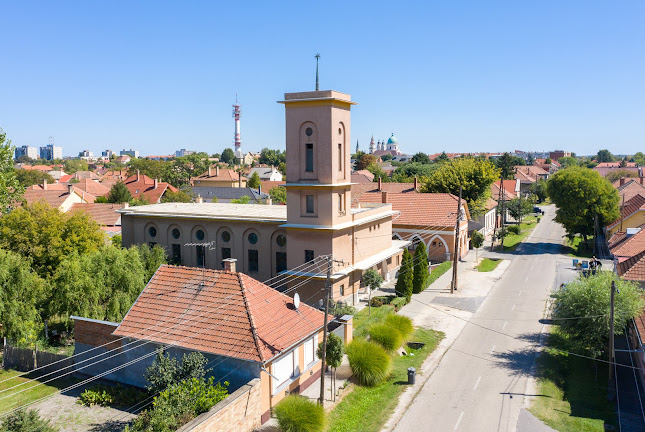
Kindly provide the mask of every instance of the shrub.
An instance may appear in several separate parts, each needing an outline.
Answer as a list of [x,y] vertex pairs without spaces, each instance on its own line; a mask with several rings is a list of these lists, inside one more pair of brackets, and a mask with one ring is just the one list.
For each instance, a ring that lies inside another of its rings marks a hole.
[[393,300],[392,300],[391,304],[394,306],[397,311],[399,310],[408,303],[407,298],[405,297],[398,297]]
[[339,317],[345,315],[352,315],[352,316],[356,315],[358,311],[354,306],[339,302],[330,305],[330,313],[335,316]]
[[373,342],[360,338],[356,338],[346,348],[351,369],[360,384],[366,386],[375,386],[387,379],[391,372],[391,358],[381,346]]
[[164,354],[163,350],[158,352],[154,362],[146,371],[145,377],[149,384],[147,387],[150,393],[156,394],[175,384],[190,378],[196,378],[202,380],[211,369],[204,369],[207,361],[203,354],[196,352],[192,352],[188,354],[183,354],[181,362],[168,353]]
[[382,301],[379,297],[374,297],[376,298],[372,298],[371,301],[370,306],[375,307],[379,307],[383,306],[383,302]]
[[413,287],[413,258],[406,248],[403,253],[402,259],[397,281],[395,287],[395,294],[400,297],[405,297],[409,300],[411,299]]
[[125,387],[118,384],[115,386],[99,384],[85,389],[77,402],[78,404],[90,407],[94,405],[107,406],[111,405],[122,406],[128,406],[138,402],[145,398],[147,392],[131,387]]
[[280,428],[284,432],[320,432],[324,431],[326,421],[324,408],[304,397],[296,395],[291,395],[286,397],[276,405],[274,409]]
[[369,331],[370,339],[380,345],[388,351],[394,351],[402,345],[403,341],[403,334],[399,330],[384,323],[385,324],[377,324],[370,327]]
[[0,426],[0,432],[54,432],[58,430],[52,426],[48,420],[41,419],[37,410],[31,410],[27,411],[22,409],[6,417]]
[[393,327],[400,331],[405,338],[409,337],[413,334],[414,330],[413,324],[411,319],[407,317],[401,315],[395,314],[391,314],[386,318],[385,323],[391,327]]
[[512,225],[507,227],[507,232],[513,234],[520,234],[520,226],[518,225]]
[[419,293],[423,291],[426,287],[425,283],[429,275],[428,266],[428,256],[426,252],[425,245],[422,241],[417,245],[414,256],[413,273],[413,293]]
[[106,390],[103,386],[96,386],[96,387],[85,389],[77,401],[77,403],[82,405],[91,407],[95,405],[106,406],[110,405],[114,403],[114,399],[113,395]]

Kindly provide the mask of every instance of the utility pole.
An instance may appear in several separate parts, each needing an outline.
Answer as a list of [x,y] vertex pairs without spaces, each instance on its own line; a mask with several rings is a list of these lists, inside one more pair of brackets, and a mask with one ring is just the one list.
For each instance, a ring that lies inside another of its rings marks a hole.
[[609,376],[610,388],[614,388],[610,385],[612,384],[614,377],[614,361],[615,357],[614,352],[614,301],[616,288],[615,287],[615,281],[612,281],[611,285],[610,306],[610,323],[609,346]]
[[501,249],[502,253],[504,249],[504,243],[503,245],[505,234],[505,227],[506,211],[503,204],[505,201],[505,192],[504,188],[503,177],[500,177],[500,189],[501,193],[503,196],[502,206],[501,223],[501,243],[500,241]]
[[451,287],[451,293],[452,295],[456,289],[457,291],[457,270],[459,251],[459,242],[460,226],[461,204],[462,190],[462,186],[460,185],[457,210],[457,215],[455,227],[455,239],[453,252],[453,273]]
[[327,257],[327,275],[325,291],[325,303],[324,322],[322,347],[322,360],[321,371],[320,392],[319,403],[322,407],[324,404],[324,390],[325,372],[326,350],[328,327],[329,299],[330,295],[332,262],[332,257],[331,255]]
[[596,256],[597,254],[598,231],[597,213],[594,216],[594,231],[593,250],[593,256]]
[[498,198],[496,210],[496,215],[493,234],[491,242],[491,251],[493,250],[496,237],[497,228],[497,224],[500,217],[500,208],[502,201],[502,194],[501,183],[500,181],[500,186],[498,194]]

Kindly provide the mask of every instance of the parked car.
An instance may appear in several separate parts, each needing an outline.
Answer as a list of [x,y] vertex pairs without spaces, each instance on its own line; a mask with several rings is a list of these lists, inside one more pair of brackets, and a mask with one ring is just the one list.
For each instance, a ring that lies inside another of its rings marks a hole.
[[535,206],[534,208],[533,206],[533,212],[536,213],[544,215],[544,211],[539,207]]

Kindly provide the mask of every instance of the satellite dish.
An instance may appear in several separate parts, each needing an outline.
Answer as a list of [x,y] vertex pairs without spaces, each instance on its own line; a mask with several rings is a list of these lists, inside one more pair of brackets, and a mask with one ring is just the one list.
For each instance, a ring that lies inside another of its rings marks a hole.
[[294,294],[293,303],[295,308],[298,309],[300,305],[300,297],[298,293],[296,293]]

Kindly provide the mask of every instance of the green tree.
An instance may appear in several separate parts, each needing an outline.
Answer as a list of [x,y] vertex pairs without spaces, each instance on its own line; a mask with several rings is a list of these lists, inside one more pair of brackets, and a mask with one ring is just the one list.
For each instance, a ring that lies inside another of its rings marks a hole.
[[55,432],[59,430],[52,426],[49,420],[41,419],[38,410],[29,410],[21,409],[4,418],[0,427],[0,432]]
[[547,181],[543,179],[539,179],[538,181],[532,184],[530,190],[530,194],[537,199],[538,203],[542,203],[547,197]]
[[594,219],[597,214],[599,226],[604,227],[619,218],[619,196],[615,188],[597,172],[588,168],[576,167],[571,167],[559,171],[550,178],[547,185],[547,192],[552,201],[557,207],[555,220],[563,225],[568,235],[572,237],[576,234],[581,234],[586,242],[588,235],[594,234]]
[[29,205],[25,205],[16,209],[0,218],[0,247],[17,253],[25,258],[31,259],[33,268],[40,276],[45,277],[53,274],[60,263],[64,258],[74,253],[83,254],[95,251],[105,243],[105,236],[96,222],[83,212],[63,213],[44,202],[40,201]]
[[[343,341],[340,337],[333,333],[329,333],[327,336],[327,345],[325,353],[325,364],[332,369],[332,392],[335,401],[336,390],[335,389],[336,369],[341,365],[343,359],[344,349]],[[323,343],[320,341],[317,351],[318,358],[322,358]]]
[[220,159],[221,162],[228,164],[234,164],[235,160],[235,155],[232,149],[228,148],[226,148],[222,153]]
[[562,168],[566,168],[572,166],[577,166],[579,161],[575,158],[570,156],[566,156],[564,157],[559,158],[557,162],[561,165]]
[[393,156],[391,154],[387,153],[379,157],[382,159],[380,160],[384,162],[389,161],[393,159]]
[[639,176],[638,172],[631,171],[623,169],[619,169],[611,172],[605,177],[608,181],[612,183],[622,178],[635,178],[639,177]]
[[526,164],[529,165],[533,165],[535,161],[535,159],[532,153],[529,153],[527,157]]
[[21,187],[26,188],[33,185],[42,185],[45,180],[50,184],[54,184],[55,179],[49,174],[39,170],[34,170],[16,169],[15,172],[16,177]]
[[515,174],[515,166],[524,164],[520,163],[517,157],[513,156],[506,152],[500,158],[496,160],[495,165],[500,169],[502,178],[505,179],[513,179]]
[[370,154],[365,154],[365,153],[360,156],[358,160],[356,160],[355,169],[357,170],[361,170],[368,169],[369,165],[376,164],[377,160],[377,159],[374,155]]
[[639,166],[644,166],[645,164],[645,154],[644,154],[641,152],[637,152],[633,157],[633,162],[634,162]]
[[258,160],[259,164],[265,164],[269,166],[277,166],[281,163],[286,163],[286,153],[279,150],[271,149],[267,148],[263,148],[260,153],[260,156]]
[[615,157],[608,151],[610,150],[602,149],[604,150],[599,150],[597,154],[597,161],[601,163],[604,162],[613,162],[615,161]]
[[278,204],[286,204],[287,197],[286,194],[286,189],[283,187],[279,186],[275,186],[269,190],[269,194],[273,203]]
[[144,268],[145,281],[148,282],[161,265],[167,264],[167,255],[165,250],[160,245],[156,245],[152,248],[145,244],[141,244],[136,246],[132,246],[132,248],[136,248]]
[[376,163],[371,163],[367,168],[367,169],[370,173],[374,175],[374,182],[378,182],[379,177],[380,178],[382,182],[390,182],[391,180],[387,173]]
[[120,180],[112,186],[108,195],[107,196],[107,202],[120,204],[121,203],[129,203],[134,199],[123,181]]
[[435,162],[438,163],[449,162],[450,160],[445,151],[443,151],[440,155],[435,158]]
[[161,198],[161,203],[188,203],[193,201],[193,195],[187,191],[179,190],[176,193],[169,189],[167,189]]
[[153,179],[166,179],[166,175],[169,167],[173,164],[170,162],[159,160],[155,160],[147,158],[138,158],[136,159],[132,159],[129,163],[128,175],[134,175],[138,172],[143,175],[145,175]]
[[146,371],[145,377],[148,382],[147,389],[152,394],[160,393],[168,388],[185,380],[191,379],[204,380],[206,374],[212,370],[206,368],[207,360],[204,355],[198,352],[193,352],[183,355],[181,362],[168,353],[164,353],[162,349],[157,354],[153,363]]
[[39,313],[39,309],[47,294],[47,284],[31,269],[29,260],[15,253],[0,249],[0,300],[0,333],[11,341],[20,345],[33,341],[37,339],[39,331],[42,326],[42,320]]
[[484,243],[485,238],[483,234],[482,234],[478,231],[475,230],[471,235],[471,243],[473,247],[476,251],[476,260],[478,260],[478,249],[482,247]]
[[499,170],[488,160],[469,158],[458,158],[441,164],[437,170],[428,178],[422,192],[435,193],[451,193],[458,196],[460,184],[463,188],[462,195],[468,205],[471,216],[475,217],[484,211],[486,202],[491,195],[490,188],[491,184],[499,178]]
[[24,189],[20,184],[17,178],[13,165],[13,157],[15,149],[11,145],[11,141],[6,141],[6,134],[0,127],[0,214],[7,213],[10,209],[14,208],[21,199]]
[[86,171],[90,168],[88,164],[85,160],[79,159],[67,159],[63,164],[63,170],[68,174],[72,174],[78,171]]
[[410,301],[413,291],[414,272],[412,255],[405,248],[403,255],[398,277],[395,287],[395,294],[399,297],[406,297],[408,303]]
[[413,273],[413,293],[421,293],[426,287],[426,282],[429,275],[428,266],[428,257],[424,242],[419,242],[416,247],[414,256]]
[[[610,312],[610,291],[611,281],[615,282],[617,290],[615,295],[614,326],[615,334],[622,334],[629,321],[639,315],[643,308],[642,290],[634,282],[624,281],[612,272],[606,271],[587,278],[580,278],[566,284],[564,288],[552,295],[555,299],[553,317],[557,325],[584,349],[589,349],[596,356],[605,349],[610,329],[608,316]],[[586,317],[583,319],[568,319],[573,317]]]
[[431,162],[427,154],[422,152],[418,152],[411,158],[411,162],[414,162],[424,164],[430,164]]
[[258,189],[261,183],[259,175],[255,170],[249,179],[248,179],[247,183],[247,187],[255,189]]
[[392,175],[392,179],[394,182],[405,183],[413,182],[415,176],[421,179],[427,179],[442,165],[436,164],[427,164],[415,162],[409,162],[411,163],[406,163],[396,168]]
[[532,211],[532,204],[528,200],[518,197],[512,199],[507,205],[507,210],[510,216],[514,218],[519,224],[521,224],[521,220]]
[[379,273],[373,269],[369,269],[362,275],[362,281],[364,286],[370,289],[368,302],[369,312],[370,317],[371,315],[371,295],[372,291],[378,290],[381,286],[383,282],[383,279]]
[[230,202],[230,203],[235,204],[248,204],[250,201],[250,196],[246,195],[244,195],[237,199],[232,199]]

